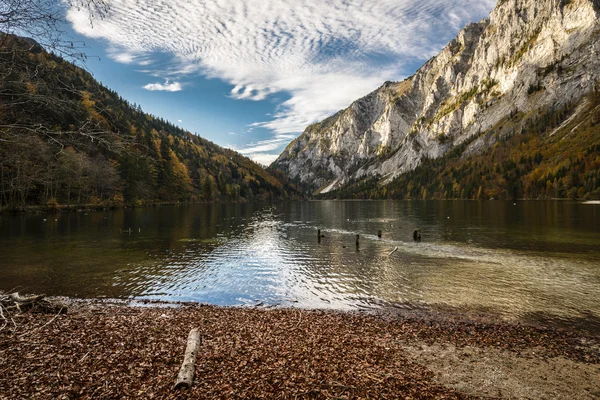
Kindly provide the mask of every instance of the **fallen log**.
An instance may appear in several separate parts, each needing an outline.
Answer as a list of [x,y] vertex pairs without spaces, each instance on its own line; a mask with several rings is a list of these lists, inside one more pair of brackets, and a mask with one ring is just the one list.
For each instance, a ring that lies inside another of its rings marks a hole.
[[38,302],[45,298],[46,296],[45,294],[39,295],[33,295],[28,297],[22,296],[17,292],[13,293],[12,292],[9,296],[12,301],[18,304],[23,305],[29,304],[33,303]]
[[198,350],[201,343],[201,336],[198,330],[195,328],[190,331],[187,342],[183,363],[178,374],[177,379],[174,386],[174,390],[191,387],[194,379],[195,365]]
[[65,305],[55,301],[48,301],[45,294],[39,295],[28,295],[24,296],[16,292],[8,294],[0,294],[0,305],[8,312],[15,310],[20,313],[24,312],[41,313],[50,313],[54,314],[59,313],[66,314],[68,307]]

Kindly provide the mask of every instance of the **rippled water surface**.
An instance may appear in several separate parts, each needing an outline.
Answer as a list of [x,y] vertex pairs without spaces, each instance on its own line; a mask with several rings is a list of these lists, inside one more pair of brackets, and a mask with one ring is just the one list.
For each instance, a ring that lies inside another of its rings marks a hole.
[[[235,204],[174,206],[99,212],[48,215],[0,216],[0,289],[84,297],[107,297],[195,301],[224,305],[255,304],[344,309],[354,309],[384,306],[417,308],[435,305],[490,311],[511,320],[534,316],[567,321],[584,320],[594,324],[600,319],[600,205],[565,202],[481,202],[325,201],[321,202],[295,202],[266,205]],[[421,229],[424,241],[415,244],[411,234],[416,227]],[[360,233],[360,248],[355,245],[355,235]],[[324,235],[319,244],[317,229]],[[377,230],[382,230],[382,239],[377,238]]]

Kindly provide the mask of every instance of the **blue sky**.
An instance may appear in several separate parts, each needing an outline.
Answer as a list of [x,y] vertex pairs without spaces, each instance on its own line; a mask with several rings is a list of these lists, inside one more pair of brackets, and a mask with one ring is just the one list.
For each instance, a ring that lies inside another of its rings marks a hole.
[[92,26],[86,10],[66,6],[70,35],[86,43],[87,67],[96,78],[131,102],[140,104],[144,111],[157,115],[220,145],[234,149],[263,164],[268,164],[309,124],[324,119],[389,80],[400,80],[414,73],[417,68],[434,55],[468,23],[487,17],[496,0],[136,0],[106,0],[110,7],[104,19],[96,19]]

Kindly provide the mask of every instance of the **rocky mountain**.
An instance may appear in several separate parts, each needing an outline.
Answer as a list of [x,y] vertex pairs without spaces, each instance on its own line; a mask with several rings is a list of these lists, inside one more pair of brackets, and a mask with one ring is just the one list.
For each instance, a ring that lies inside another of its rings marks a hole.
[[[478,174],[484,174],[483,165],[492,164],[493,147],[513,136],[533,134],[549,137],[569,121],[586,122],[577,126],[570,126],[570,132],[561,131],[561,139],[571,140],[582,127],[594,126],[598,105],[590,100],[600,85],[600,0],[500,0],[488,19],[467,26],[438,55],[427,62],[411,77],[402,82],[387,82],[375,91],[324,121],[310,126],[286,148],[272,166],[285,172],[292,180],[310,187],[315,193],[342,192],[368,181],[370,186],[386,187],[433,160],[445,159],[444,163],[487,155]],[[520,176],[532,170],[543,161],[539,159],[521,171]],[[600,126],[590,130],[594,140],[600,142]],[[439,198],[444,196],[448,182],[440,181]],[[544,119],[544,130],[533,129],[531,125]],[[552,184],[552,175],[538,177],[545,184],[548,179]],[[464,198],[476,197],[471,193],[465,193]],[[590,191],[598,189],[595,180]],[[421,192],[408,196],[421,197]],[[424,185],[428,182],[412,182]]]

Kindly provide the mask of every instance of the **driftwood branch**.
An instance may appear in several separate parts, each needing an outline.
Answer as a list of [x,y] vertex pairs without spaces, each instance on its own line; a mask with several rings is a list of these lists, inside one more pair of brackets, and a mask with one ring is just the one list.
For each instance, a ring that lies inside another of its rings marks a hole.
[[[41,329],[53,322],[59,314],[66,314],[68,309],[67,306],[54,301],[48,301],[45,294],[41,295],[21,295],[17,292],[8,294],[4,292],[0,291],[0,323],[3,323],[0,331],[4,330],[11,321],[14,327],[13,332],[16,332],[18,328],[16,323],[12,317],[17,313],[29,312],[34,313],[57,314],[51,320],[41,327],[35,330]],[[24,335],[31,332],[26,332]]]
[[178,389],[191,387],[194,379],[195,365],[198,350],[201,343],[201,336],[197,328],[195,328],[190,331],[185,352],[184,360],[175,383],[174,390]]
[[4,314],[3,309],[4,308],[0,302],[0,317],[1,317],[4,324],[0,330],[1,332],[8,324],[8,320]]
[[16,292],[9,295],[9,298],[14,302],[21,305],[29,304],[41,301],[42,299],[46,297],[45,293],[41,295],[36,295],[25,297],[27,296],[22,296],[17,292]]

